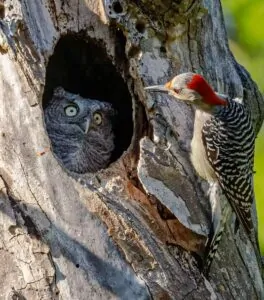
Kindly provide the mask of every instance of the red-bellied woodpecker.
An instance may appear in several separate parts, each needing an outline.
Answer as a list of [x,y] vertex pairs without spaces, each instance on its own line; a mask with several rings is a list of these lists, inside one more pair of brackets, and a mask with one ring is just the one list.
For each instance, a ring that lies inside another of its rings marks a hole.
[[[251,216],[251,205],[254,197],[253,180],[253,168],[255,137],[250,113],[244,105],[235,100],[232,100],[215,92],[201,75],[192,73],[185,73],[177,76],[164,85],[145,87],[146,90],[165,92],[177,99],[194,105],[196,113],[193,136],[191,144],[191,160],[195,169],[199,175],[210,183],[218,183],[240,222],[241,222],[254,247],[255,251],[259,251]],[[226,208],[221,208],[222,218],[219,222],[209,247],[209,252],[206,263],[207,271],[214,256],[224,228],[226,220],[230,214]],[[257,259],[260,253],[256,253]]]

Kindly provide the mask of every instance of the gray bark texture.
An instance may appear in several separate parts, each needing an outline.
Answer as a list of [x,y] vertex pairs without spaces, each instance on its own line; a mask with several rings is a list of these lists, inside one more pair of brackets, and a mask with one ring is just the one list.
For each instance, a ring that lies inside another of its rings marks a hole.
[[[235,60],[228,47],[220,0],[137,1],[119,0],[7,0],[0,4],[0,182],[1,187],[0,202],[0,299],[75,299],[264,299],[263,282],[252,248],[241,227],[234,233],[234,216],[226,229],[220,248],[207,279],[199,271],[199,257],[203,256],[205,243],[211,227],[211,213],[207,183],[198,178],[190,164],[189,153],[194,117],[192,108],[182,103],[167,101],[166,95],[146,94],[143,88],[148,85],[162,83],[183,72],[190,71],[202,73],[218,92],[241,98],[250,107],[257,133],[261,125],[264,113],[263,98],[248,73]],[[43,119],[43,108],[49,99],[52,89],[59,85],[80,95],[111,100],[118,109],[120,120],[116,155],[109,167],[94,174],[71,174],[61,166],[53,155]]]

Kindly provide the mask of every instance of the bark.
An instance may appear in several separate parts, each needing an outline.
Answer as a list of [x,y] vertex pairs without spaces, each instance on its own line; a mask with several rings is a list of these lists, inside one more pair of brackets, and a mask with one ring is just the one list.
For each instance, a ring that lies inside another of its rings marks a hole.
[[[184,104],[168,102],[164,96],[146,94],[142,88],[147,85],[161,83],[182,72],[191,71],[203,73],[218,92],[241,98],[251,109],[257,134],[262,122],[264,111],[262,97],[248,73],[234,59],[229,49],[219,0],[211,1],[168,1],[150,0],[138,1],[53,0],[31,1],[7,0],[1,4],[0,75],[1,106],[0,115],[0,181],[1,187],[0,204],[1,236],[0,299],[252,299],[263,299],[263,281],[251,246],[241,228],[234,234],[234,218],[230,221],[208,279],[201,274],[199,266],[211,225],[211,210],[207,193],[208,185],[197,177],[190,163],[188,154],[194,116],[192,109]],[[119,123],[116,133],[116,149],[110,167],[95,174],[69,174],[56,160],[52,152],[43,120],[43,108],[51,96],[52,89],[59,85],[75,93],[112,102],[118,111]]]

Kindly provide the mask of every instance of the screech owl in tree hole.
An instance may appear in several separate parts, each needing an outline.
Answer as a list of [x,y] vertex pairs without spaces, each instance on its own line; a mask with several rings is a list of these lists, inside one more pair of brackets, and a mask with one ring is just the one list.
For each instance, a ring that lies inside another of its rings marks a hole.
[[80,96],[66,91],[61,87],[57,87],[54,91],[51,101],[44,110],[45,122],[47,131],[50,138],[53,150],[58,159],[65,167],[71,171],[79,173],[95,172],[99,170],[107,167],[110,162],[111,155],[114,149],[114,145],[113,120],[116,113],[110,103],[98,101],[93,99],[83,98]]

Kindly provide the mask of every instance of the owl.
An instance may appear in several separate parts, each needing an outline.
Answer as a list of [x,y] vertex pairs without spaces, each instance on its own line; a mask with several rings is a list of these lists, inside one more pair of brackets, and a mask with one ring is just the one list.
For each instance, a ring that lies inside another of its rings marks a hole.
[[80,173],[94,172],[107,167],[110,161],[114,146],[113,120],[116,113],[110,103],[103,102],[93,99],[83,98],[80,96],[66,91],[61,87],[57,87],[54,91],[51,101],[44,110],[44,115],[46,127],[52,146],[53,151],[60,162],[69,170],[73,172]]

